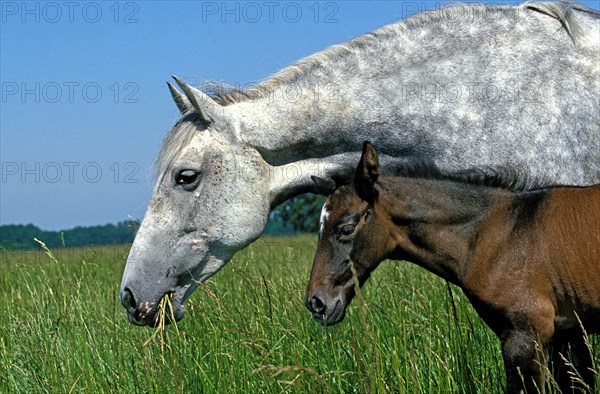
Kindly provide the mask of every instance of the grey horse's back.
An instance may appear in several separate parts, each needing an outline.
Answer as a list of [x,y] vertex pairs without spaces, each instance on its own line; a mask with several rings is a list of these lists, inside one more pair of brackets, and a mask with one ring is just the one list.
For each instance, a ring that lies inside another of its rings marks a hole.
[[[446,170],[457,170],[456,163],[468,162],[477,167],[522,169],[514,183],[529,188],[541,187],[549,180],[556,184],[588,185],[600,183],[600,12],[578,2],[526,3],[518,7],[498,6],[459,5],[444,16],[453,21],[447,23],[439,13],[415,22],[430,25],[437,33],[434,38],[441,42],[438,51],[431,50],[429,57],[439,57],[441,61],[426,63],[427,76],[421,66],[402,69],[404,79],[441,87],[441,94],[420,105],[413,105],[409,118],[411,129],[429,129],[436,163]],[[456,28],[463,19],[468,21],[475,34]],[[430,45],[415,39],[414,47],[422,51]],[[438,54],[445,50],[443,57]]]

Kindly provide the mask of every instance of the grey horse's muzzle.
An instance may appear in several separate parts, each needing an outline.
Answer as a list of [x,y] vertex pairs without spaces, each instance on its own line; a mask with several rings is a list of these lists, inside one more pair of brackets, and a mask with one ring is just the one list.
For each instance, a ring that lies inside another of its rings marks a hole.
[[122,305],[126,308],[128,320],[133,324],[140,326],[149,326],[153,327],[157,326],[161,319],[160,315],[163,311],[159,311],[159,304],[161,300],[167,296],[166,301],[163,306],[164,310],[164,321],[167,325],[173,321],[178,322],[183,318],[184,314],[183,300],[188,286],[177,288],[162,294],[157,294],[152,297],[148,297],[140,298],[131,287],[124,285],[120,292],[120,298]]

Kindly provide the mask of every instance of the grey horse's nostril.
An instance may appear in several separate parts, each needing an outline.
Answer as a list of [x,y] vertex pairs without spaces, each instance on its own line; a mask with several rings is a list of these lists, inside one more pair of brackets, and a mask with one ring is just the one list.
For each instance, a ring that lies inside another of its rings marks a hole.
[[319,314],[323,314],[325,310],[325,306],[321,299],[317,296],[313,296],[311,299],[310,305],[312,309],[313,312]]
[[133,308],[135,308],[136,303],[133,294],[129,288],[125,288],[122,293],[121,296],[121,302],[124,307],[128,309]]

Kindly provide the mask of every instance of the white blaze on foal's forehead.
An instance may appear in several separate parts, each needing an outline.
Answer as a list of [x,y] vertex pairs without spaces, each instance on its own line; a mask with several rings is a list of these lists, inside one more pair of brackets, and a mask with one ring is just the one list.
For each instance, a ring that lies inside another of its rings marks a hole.
[[320,234],[322,234],[324,229],[324,224],[327,220],[329,216],[330,210],[329,204],[325,203],[322,208],[320,219],[320,231],[319,229]]

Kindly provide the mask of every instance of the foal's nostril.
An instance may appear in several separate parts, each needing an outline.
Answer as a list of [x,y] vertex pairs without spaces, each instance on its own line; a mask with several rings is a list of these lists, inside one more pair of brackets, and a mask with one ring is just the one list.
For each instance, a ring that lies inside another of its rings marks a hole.
[[129,288],[125,288],[122,293],[121,296],[121,302],[124,307],[128,309],[133,308],[135,308],[136,304],[133,294]]
[[310,305],[314,313],[321,314],[323,314],[325,310],[325,306],[321,299],[314,295],[311,299]]

